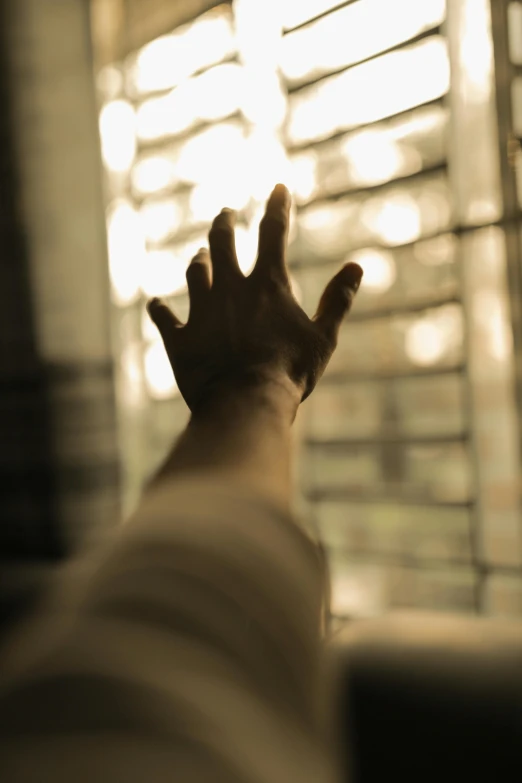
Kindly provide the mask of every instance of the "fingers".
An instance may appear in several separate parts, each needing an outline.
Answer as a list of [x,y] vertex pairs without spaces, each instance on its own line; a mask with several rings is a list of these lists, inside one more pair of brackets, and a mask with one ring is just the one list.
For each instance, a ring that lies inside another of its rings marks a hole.
[[158,329],[166,347],[176,339],[179,330],[182,325],[181,321],[177,318],[170,308],[160,299],[155,297],[147,302],[147,310],[151,319]]
[[201,248],[192,260],[187,269],[186,276],[190,300],[190,315],[194,315],[201,311],[205,306],[207,295],[211,288],[211,268],[209,251],[205,248]]
[[363,271],[361,267],[353,262],[344,266],[330,281],[323,292],[314,321],[328,339],[336,344],[340,327],[344,318],[349,311],[362,279]]
[[226,283],[242,274],[237,260],[234,231],[235,221],[235,214],[232,210],[224,208],[213,222],[209,234],[209,242],[212,264],[212,272],[213,284],[219,287],[222,283]]
[[287,188],[281,184],[277,184],[268,200],[265,213],[260,224],[259,237],[258,258],[255,269],[260,273],[268,274],[272,278],[288,281],[285,257],[288,235],[291,199]]

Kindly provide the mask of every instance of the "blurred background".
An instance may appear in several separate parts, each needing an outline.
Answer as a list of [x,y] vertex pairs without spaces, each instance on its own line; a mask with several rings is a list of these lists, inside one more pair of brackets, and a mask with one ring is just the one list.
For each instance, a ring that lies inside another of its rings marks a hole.
[[2,213],[0,217],[2,354],[0,399],[3,593],[6,617],[64,558],[95,542],[136,508],[143,486],[189,418],[156,330],[144,312],[151,295],[163,295],[183,318],[188,314],[185,267],[206,238],[211,219],[224,205],[238,210],[237,248],[245,274],[254,263],[258,226],[266,198],[276,182],[285,182],[294,196],[289,255],[294,293],[311,316],[327,279],[348,259],[364,267],[364,282],[329,370],[299,415],[296,510],[323,541],[331,559],[334,616],[343,618],[377,615],[398,607],[510,616],[522,614],[522,528],[520,488],[521,413],[522,2],[503,0],[242,0],[219,4],[206,0],[21,0],[0,3]]

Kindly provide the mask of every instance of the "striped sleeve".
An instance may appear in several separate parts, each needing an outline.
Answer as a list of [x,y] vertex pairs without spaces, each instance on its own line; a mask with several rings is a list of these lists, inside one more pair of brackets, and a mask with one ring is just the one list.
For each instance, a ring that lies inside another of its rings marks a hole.
[[[318,549],[291,517],[258,497],[216,481],[193,477],[159,486],[147,496],[138,513],[121,531],[88,576],[66,577],[54,604],[50,604],[11,649],[2,681],[0,719],[6,780],[92,780],[141,781],[155,775],[157,779],[275,783],[292,780],[331,781],[332,771],[325,740],[325,686],[320,619],[325,574]],[[60,608],[66,592],[75,597],[70,609]]]

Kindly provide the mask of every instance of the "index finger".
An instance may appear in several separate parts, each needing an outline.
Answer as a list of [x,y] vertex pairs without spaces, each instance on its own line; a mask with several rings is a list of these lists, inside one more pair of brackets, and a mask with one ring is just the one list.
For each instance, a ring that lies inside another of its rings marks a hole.
[[261,221],[259,231],[258,256],[256,267],[260,272],[267,273],[271,276],[287,280],[288,278],[285,259],[288,236],[291,199],[289,191],[283,184],[278,184],[272,192],[267,203],[265,213]]

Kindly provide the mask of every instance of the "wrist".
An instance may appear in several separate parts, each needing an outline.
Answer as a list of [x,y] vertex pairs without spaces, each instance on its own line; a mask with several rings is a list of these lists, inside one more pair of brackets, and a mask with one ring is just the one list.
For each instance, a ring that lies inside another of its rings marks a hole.
[[260,371],[231,379],[221,380],[213,385],[192,411],[192,422],[218,418],[221,422],[232,416],[236,420],[245,416],[251,417],[258,415],[271,418],[283,424],[291,425],[295,418],[303,393],[288,377],[285,373]]
[[164,465],[155,478],[154,484],[183,472],[198,473],[243,485],[270,497],[287,508],[292,496],[292,475],[291,468],[292,446],[291,426],[298,408],[302,392],[288,378],[272,375],[256,382],[231,383],[228,378],[226,383],[213,384],[211,392],[205,395],[204,402],[193,409],[190,421]]

